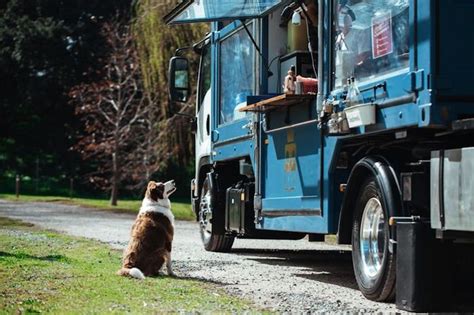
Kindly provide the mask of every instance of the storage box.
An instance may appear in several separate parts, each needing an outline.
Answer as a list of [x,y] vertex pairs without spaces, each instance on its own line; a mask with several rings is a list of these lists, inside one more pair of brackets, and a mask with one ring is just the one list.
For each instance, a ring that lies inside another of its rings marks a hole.
[[356,127],[368,125],[375,124],[376,120],[375,110],[377,105],[371,103],[362,104],[348,107],[344,110],[346,115],[348,122],[350,128],[354,128]]
[[234,188],[232,187],[227,189],[226,198],[226,215],[225,222],[226,230],[238,233],[244,232],[245,222],[245,212],[246,192],[245,188]]

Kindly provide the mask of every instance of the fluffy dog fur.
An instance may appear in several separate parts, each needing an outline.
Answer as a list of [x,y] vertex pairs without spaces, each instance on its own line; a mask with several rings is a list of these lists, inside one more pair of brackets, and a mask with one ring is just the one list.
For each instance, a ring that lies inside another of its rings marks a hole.
[[118,275],[130,276],[139,279],[143,279],[147,276],[157,276],[165,261],[168,274],[174,276],[171,264],[171,257],[172,243],[174,232],[174,217],[171,211],[171,204],[168,198],[176,189],[173,180],[165,183],[150,181],[147,188],[139,213],[132,227],[131,238],[127,247],[124,253],[122,268],[118,271]]

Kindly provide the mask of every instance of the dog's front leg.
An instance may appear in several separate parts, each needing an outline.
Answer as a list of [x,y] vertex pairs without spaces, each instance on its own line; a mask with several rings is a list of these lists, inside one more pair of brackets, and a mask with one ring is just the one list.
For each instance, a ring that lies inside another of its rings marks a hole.
[[176,274],[173,272],[172,267],[171,254],[169,251],[166,256],[166,264],[167,272],[169,276],[176,277]]

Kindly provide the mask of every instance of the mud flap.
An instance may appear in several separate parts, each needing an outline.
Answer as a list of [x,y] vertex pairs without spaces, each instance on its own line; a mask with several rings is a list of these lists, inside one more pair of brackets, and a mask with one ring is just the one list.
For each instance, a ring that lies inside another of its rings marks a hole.
[[397,270],[396,291],[396,307],[401,310],[416,312],[420,312],[445,311],[451,309],[453,286],[453,274],[452,267],[449,263],[452,256],[450,252],[452,249],[451,243],[445,243],[435,238],[435,232],[430,227],[429,222],[414,218],[405,218],[401,219],[397,219],[397,258],[396,266]]

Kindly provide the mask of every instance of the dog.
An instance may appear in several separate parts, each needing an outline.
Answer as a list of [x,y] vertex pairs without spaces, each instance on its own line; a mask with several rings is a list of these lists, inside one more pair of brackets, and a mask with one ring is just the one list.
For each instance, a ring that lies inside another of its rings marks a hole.
[[117,273],[123,276],[128,276],[139,279],[145,279],[145,276],[157,276],[165,261],[167,270],[169,276],[175,276],[171,264],[171,258],[172,242],[174,234],[174,217],[171,211],[171,205],[169,196],[177,190],[173,180],[172,180],[165,183],[151,181],[148,183],[146,192],[138,215],[132,227],[131,238],[125,251],[123,256],[122,267]]

